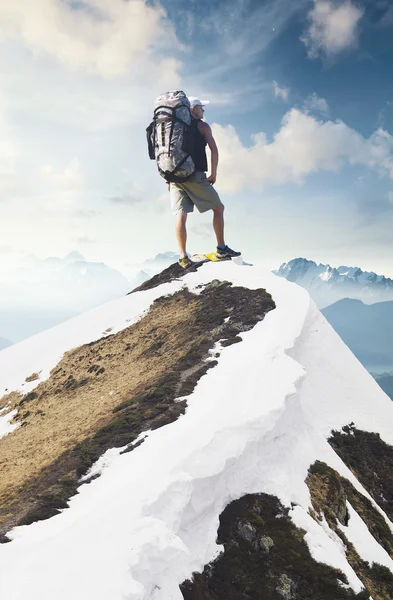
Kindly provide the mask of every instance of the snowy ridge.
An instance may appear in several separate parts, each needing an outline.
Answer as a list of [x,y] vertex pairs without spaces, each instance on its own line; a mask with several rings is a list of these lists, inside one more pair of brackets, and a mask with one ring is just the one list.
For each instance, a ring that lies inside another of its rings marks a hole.
[[[66,510],[56,517],[12,530],[13,543],[0,545],[0,595],[8,600],[70,600],[109,600],[182,600],[179,584],[214,558],[221,549],[216,543],[219,514],[229,502],[248,493],[264,492],[277,495],[284,505],[294,504],[291,514],[295,523],[307,531],[306,540],[315,559],[342,569],[356,593],[363,587],[347,560],[341,542],[327,526],[320,526],[309,516],[310,496],[305,480],[309,466],[316,460],[324,461],[352,482],[357,489],[371,498],[326,441],[332,428],[338,429],[352,421],[364,431],[378,431],[386,443],[393,444],[393,405],[328,324],[305,290],[264,270],[226,263],[205,265],[185,279],[131,295],[73,320],[76,328],[61,326],[0,353],[0,374],[23,358],[23,368],[2,376],[0,388],[19,389],[25,376],[36,370],[47,376],[62,352],[78,344],[97,339],[109,327],[118,330],[139,318],[155,298],[186,286],[192,290],[217,278],[253,289],[265,287],[272,295],[277,307],[251,330],[242,334],[243,342],[223,349],[217,365],[202,378],[188,399],[187,414],[173,423],[149,433],[144,443],[129,454],[107,456],[101,477],[88,485],[83,485]],[[373,557],[393,570],[392,561],[357,518],[350,521],[351,537],[362,556],[366,556],[365,546],[374,547]],[[50,342],[55,353],[41,354]],[[23,579],[18,575],[23,563]]]

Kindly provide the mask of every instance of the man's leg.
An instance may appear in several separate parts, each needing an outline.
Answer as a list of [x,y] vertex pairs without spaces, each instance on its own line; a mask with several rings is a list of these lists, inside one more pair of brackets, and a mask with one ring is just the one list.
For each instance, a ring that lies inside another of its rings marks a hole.
[[213,226],[214,230],[217,240],[217,246],[225,246],[224,237],[224,205],[220,205],[219,207],[213,209]]
[[186,255],[186,245],[187,237],[186,224],[188,213],[182,212],[177,215],[176,220],[176,236],[179,248],[180,253],[181,257]]

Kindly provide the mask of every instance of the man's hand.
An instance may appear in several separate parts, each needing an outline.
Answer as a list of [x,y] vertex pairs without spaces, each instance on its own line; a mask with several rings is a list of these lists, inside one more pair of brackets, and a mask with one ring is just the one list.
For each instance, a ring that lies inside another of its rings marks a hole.
[[212,184],[214,184],[216,181],[216,175],[212,175],[214,174],[210,175],[210,176],[206,178],[206,181]]
[[168,191],[170,191],[170,182],[167,182]]

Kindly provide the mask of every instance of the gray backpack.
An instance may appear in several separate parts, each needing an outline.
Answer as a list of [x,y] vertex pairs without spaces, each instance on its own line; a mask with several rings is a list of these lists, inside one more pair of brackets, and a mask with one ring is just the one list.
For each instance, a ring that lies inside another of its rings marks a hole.
[[160,174],[168,182],[185,182],[195,171],[195,165],[191,155],[193,151],[195,135],[195,129],[191,125],[192,120],[189,100],[183,91],[172,91],[161,95],[155,100],[153,120],[146,130],[149,155],[150,159],[155,160]]

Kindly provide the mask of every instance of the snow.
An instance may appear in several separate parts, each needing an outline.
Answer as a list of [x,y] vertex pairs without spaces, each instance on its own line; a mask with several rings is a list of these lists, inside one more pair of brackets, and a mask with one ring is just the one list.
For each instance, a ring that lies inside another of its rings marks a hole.
[[345,553],[345,547],[342,541],[333,530],[332,531],[324,518],[321,526],[308,514],[299,507],[295,507],[292,512],[292,517],[297,526],[301,527],[307,531],[305,538],[314,559],[329,565],[344,572],[348,579],[350,587],[358,594],[363,588],[363,584],[347,561]]
[[[250,331],[242,333],[242,343],[223,348],[216,367],[208,371],[188,398],[186,414],[175,422],[147,434],[144,442],[130,453],[120,454],[118,450],[108,451],[92,469],[91,474],[101,473],[101,477],[79,488],[79,493],[70,500],[70,508],[50,519],[12,530],[12,543],[0,545],[0,596],[12,600],[86,600],[183,600],[178,585],[222,551],[216,542],[219,515],[228,503],[248,493],[264,492],[277,495],[285,506],[295,505],[290,513],[295,523],[306,530],[306,541],[315,559],[342,568],[355,592],[363,586],[346,560],[342,543],[324,521],[318,525],[307,513],[312,501],[305,480],[309,466],[317,459],[328,463],[369,496],[326,441],[332,428],[338,429],[352,421],[361,429],[380,432],[382,439],[393,444],[393,404],[346,347],[315,306],[304,289],[265,270],[228,263],[208,264],[181,280],[119,299],[0,353],[0,388],[28,391],[39,382],[22,385],[27,375],[42,370],[41,379],[47,377],[65,350],[99,338],[111,326],[113,334],[142,317],[156,297],[187,287],[192,290],[217,278],[253,289],[265,287],[272,295],[277,307]],[[363,551],[365,535],[356,519],[347,529]],[[382,554],[376,541],[369,552],[378,559]]]
[[324,281],[329,281],[331,279],[332,275],[331,271],[329,271],[327,270],[319,275],[320,279]]
[[13,418],[17,413],[17,410],[13,410],[5,414],[1,414],[4,411],[0,411],[0,435],[0,439],[17,428],[19,424],[18,423],[14,424],[10,424]]
[[364,522],[348,501],[347,504],[350,519],[347,527],[338,523],[339,528],[341,529],[347,538],[356,548],[358,553],[363,560],[371,563],[375,562],[385,566],[393,572],[393,561],[384,548],[380,546],[380,545],[371,534]]
[[392,411],[393,403],[350,351],[313,302],[310,302],[310,307],[301,336],[297,339],[294,349],[290,351],[291,356],[306,368],[307,374],[301,384],[302,405],[313,424],[327,438],[332,429],[339,429],[353,421],[356,427],[368,431],[377,431],[386,443],[393,445]]

